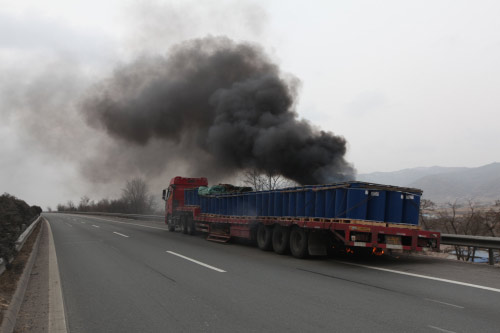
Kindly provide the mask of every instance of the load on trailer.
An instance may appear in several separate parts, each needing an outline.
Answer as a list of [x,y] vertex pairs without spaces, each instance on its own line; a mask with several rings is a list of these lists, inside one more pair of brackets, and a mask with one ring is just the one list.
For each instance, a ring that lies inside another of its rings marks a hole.
[[334,184],[305,186],[265,191],[251,191],[251,189],[222,184],[209,189],[207,178],[192,178],[176,177],[171,180],[170,185],[163,193],[163,198],[166,202],[166,223],[170,231],[175,231],[176,227],[186,234],[194,234],[196,230],[208,234],[207,240],[226,242],[232,237],[255,240],[261,250],[273,250],[281,255],[290,252],[294,257],[303,258],[309,255],[325,255],[332,249],[350,252],[354,252],[358,249],[370,250],[375,253],[382,253],[387,250],[427,251],[439,249],[440,233],[420,230],[419,223],[419,208],[422,191],[418,189],[408,188],[354,181]]

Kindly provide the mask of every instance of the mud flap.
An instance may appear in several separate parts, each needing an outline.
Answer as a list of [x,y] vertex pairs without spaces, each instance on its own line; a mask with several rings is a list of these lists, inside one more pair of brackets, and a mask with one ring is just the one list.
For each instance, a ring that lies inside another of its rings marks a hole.
[[309,255],[314,256],[326,256],[327,254],[326,238],[324,234],[325,233],[312,231],[313,232],[309,232],[308,237],[308,249]]

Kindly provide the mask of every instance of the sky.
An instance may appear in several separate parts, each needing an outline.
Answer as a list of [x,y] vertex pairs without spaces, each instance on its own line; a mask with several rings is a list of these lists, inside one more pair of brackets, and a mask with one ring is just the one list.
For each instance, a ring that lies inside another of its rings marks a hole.
[[[361,173],[440,165],[473,167],[500,161],[500,92],[500,1],[490,1],[259,1],[54,1],[0,1],[0,192],[7,192],[44,208],[88,195],[93,199],[118,196],[127,178],[110,176],[94,181],[85,165],[103,145],[110,151],[118,148],[107,142],[105,133],[90,129],[77,111],[79,102],[93,84],[110,76],[116,68],[142,57],[168,54],[171,47],[186,40],[208,36],[226,36],[234,40],[259,44],[284,73],[300,80],[295,112],[318,128],[344,137],[348,141],[346,159]],[[159,193],[172,176],[182,173],[182,166],[172,162],[168,168],[150,179],[150,189]],[[105,160],[102,165],[135,177],[141,171],[134,169],[135,161],[124,156],[119,161]]]

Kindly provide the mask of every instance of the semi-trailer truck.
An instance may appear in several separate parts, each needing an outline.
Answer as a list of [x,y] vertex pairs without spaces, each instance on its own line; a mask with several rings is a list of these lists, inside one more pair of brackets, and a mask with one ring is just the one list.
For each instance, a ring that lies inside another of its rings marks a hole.
[[165,222],[168,226],[169,232],[179,230],[186,234],[192,235],[198,231],[206,234],[209,241],[226,242],[233,238],[241,238],[254,241],[260,249],[281,254],[291,253],[294,257],[304,258],[310,255],[327,255],[330,251],[383,253],[387,251],[437,251],[440,245],[440,232],[420,230],[419,221],[420,199],[423,191],[417,189],[355,181],[321,185],[293,187],[266,191],[242,191],[239,187],[225,186],[229,190],[211,192],[206,178],[196,178],[176,177],[171,180],[168,188],[163,191],[163,198],[166,202],[166,210]]

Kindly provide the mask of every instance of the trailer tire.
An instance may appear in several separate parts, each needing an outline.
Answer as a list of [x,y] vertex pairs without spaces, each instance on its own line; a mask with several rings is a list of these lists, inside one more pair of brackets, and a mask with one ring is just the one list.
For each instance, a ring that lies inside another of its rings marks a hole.
[[258,246],[261,250],[268,251],[272,249],[272,228],[264,225],[260,224],[257,229],[257,235],[256,233],[257,243]]
[[183,234],[187,234],[188,232],[187,228],[187,224],[188,220],[187,221],[187,216],[183,215],[180,217],[181,225],[181,230]]
[[290,233],[290,248],[291,252],[294,257],[302,259],[307,257],[308,253],[308,236],[306,232],[303,228],[297,227],[293,227]]
[[290,240],[290,229],[287,227],[283,227],[279,225],[277,225],[273,228],[272,239],[272,244],[274,251],[275,252],[279,254],[286,254],[289,252],[290,246],[289,248]]

